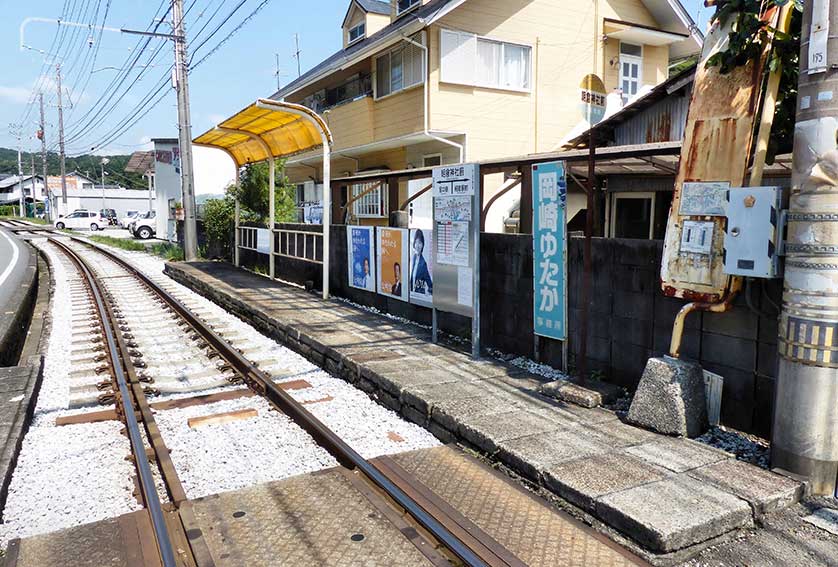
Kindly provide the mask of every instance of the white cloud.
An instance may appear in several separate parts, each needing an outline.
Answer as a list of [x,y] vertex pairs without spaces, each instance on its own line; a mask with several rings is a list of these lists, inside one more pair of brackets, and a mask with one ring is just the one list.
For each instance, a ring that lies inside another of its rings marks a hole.
[[0,100],[4,100],[13,104],[25,104],[29,102],[31,95],[31,90],[23,87],[9,87],[0,85]]

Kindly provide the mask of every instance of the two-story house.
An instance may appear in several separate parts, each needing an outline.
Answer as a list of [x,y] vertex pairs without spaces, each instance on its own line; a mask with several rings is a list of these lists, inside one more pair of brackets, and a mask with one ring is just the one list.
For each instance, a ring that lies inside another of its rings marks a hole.
[[[334,136],[332,172],[337,177],[375,170],[399,170],[520,155],[553,150],[579,125],[578,90],[582,77],[593,72],[603,78],[607,90],[626,100],[667,79],[670,61],[698,52],[703,38],[679,0],[350,0],[342,25],[343,48],[274,94],[273,98],[306,105],[324,116]],[[294,157],[285,164],[289,181],[300,184],[300,196],[317,200],[320,188],[315,189],[321,165],[319,152]],[[386,224],[388,211],[396,207],[382,186],[352,204],[350,214],[365,224]],[[333,195],[337,203],[367,190],[368,183],[349,184],[345,195]],[[502,176],[484,185],[485,199],[503,182]],[[406,183],[399,190],[401,201],[408,196]]]

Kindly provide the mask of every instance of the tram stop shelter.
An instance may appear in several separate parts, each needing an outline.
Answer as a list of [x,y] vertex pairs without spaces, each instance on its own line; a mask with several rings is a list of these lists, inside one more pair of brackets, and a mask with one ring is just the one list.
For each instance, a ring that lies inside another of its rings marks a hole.
[[[193,140],[194,144],[223,150],[232,158],[236,166],[236,180],[238,184],[240,168],[248,164],[267,161],[269,165],[269,271],[271,279],[275,278],[275,261],[277,232],[275,224],[276,159],[281,159],[322,147],[323,153],[323,185],[330,188],[330,158],[332,135],[324,120],[312,110],[301,105],[267,99],[258,99],[250,105]],[[329,237],[331,205],[330,191],[324,191],[323,201],[323,232],[322,239],[323,299],[329,298]],[[235,208],[235,263],[238,267],[241,243],[240,224],[240,203],[236,197]]]

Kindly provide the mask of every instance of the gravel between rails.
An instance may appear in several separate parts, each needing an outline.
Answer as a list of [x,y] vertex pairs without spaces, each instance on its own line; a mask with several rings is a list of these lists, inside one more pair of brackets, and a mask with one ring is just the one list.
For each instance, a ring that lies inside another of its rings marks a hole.
[[[247,397],[180,409],[154,410],[155,418],[188,497],[194,498],[335,466],[336,462],[325,450],[317,446],[307,433],[261,398]],[[438,441],[424,429],[401,418],[346,382],[330,375],[301,356],[262,334],[248,324],[201,296],[163,275],[163,261],[144,253],[110,249],[166,289],[264,370],[272,374],[278,383],[303,380],[311,386],[288,391],[365,458],[439,445]],[[159,304],[153,301],[149,292],[125,278],[108,278],[105,283],[121,310],[147,365],[142,371],[156,380],[151,386],[166,391],[173,382],[199,388],[202,381],[189,376],[203,364],[205,368],[216,368],[201,350],[185,334],[172,329],[173,320],[160,316],[163,312]],[[249,409],[256,409],[256,417],[216,425],[188,426],[187,419]],[[243,388],[232,384],[193,392],[167,393],[149,398],[150,403]],[[79,244],[72,245],[100,272],[113,274],[113,262]],[[169,348],[173,342],[183,348]],[[150,317],[154,324],[144,324]]]

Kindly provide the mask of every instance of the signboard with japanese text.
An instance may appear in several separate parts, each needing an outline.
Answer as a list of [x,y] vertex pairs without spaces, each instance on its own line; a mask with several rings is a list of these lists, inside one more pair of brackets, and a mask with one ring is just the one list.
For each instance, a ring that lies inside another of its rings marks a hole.
[[384,295],[404,301],[408,301],[409,295],[406,280],[408,264],[408,229],[379,227],[376,229],[377,237],[378,261],[378,293]]
[[374,227],[347,226],[348,279],[349,286],[372,292],[376,290],[374,243]]
[[567,289],[566,252],[566,210],[567,188],[564,162],[551,162],[532,165],[533,200],[534,292],[533,302],[534,312],[534,331],[536,335],[552,338],[558,340],[566,340],[567,335],[566,320]]
[[479,183],[479,167],[475,164],[459,164],[433,168],[433,238],[432,271],[434,275],[433,290],[433,306],[438,310],[472,317],[474,313],[476,277],[477,273],[480,206],[478,192],[476,188]]
[[578,105],[583,118],[588,124],[592,126],[598,123],[603,119],[606,109],[607,92],[601,79],[596,74],[589,74],[583,78],[579,88],[579,100]]

